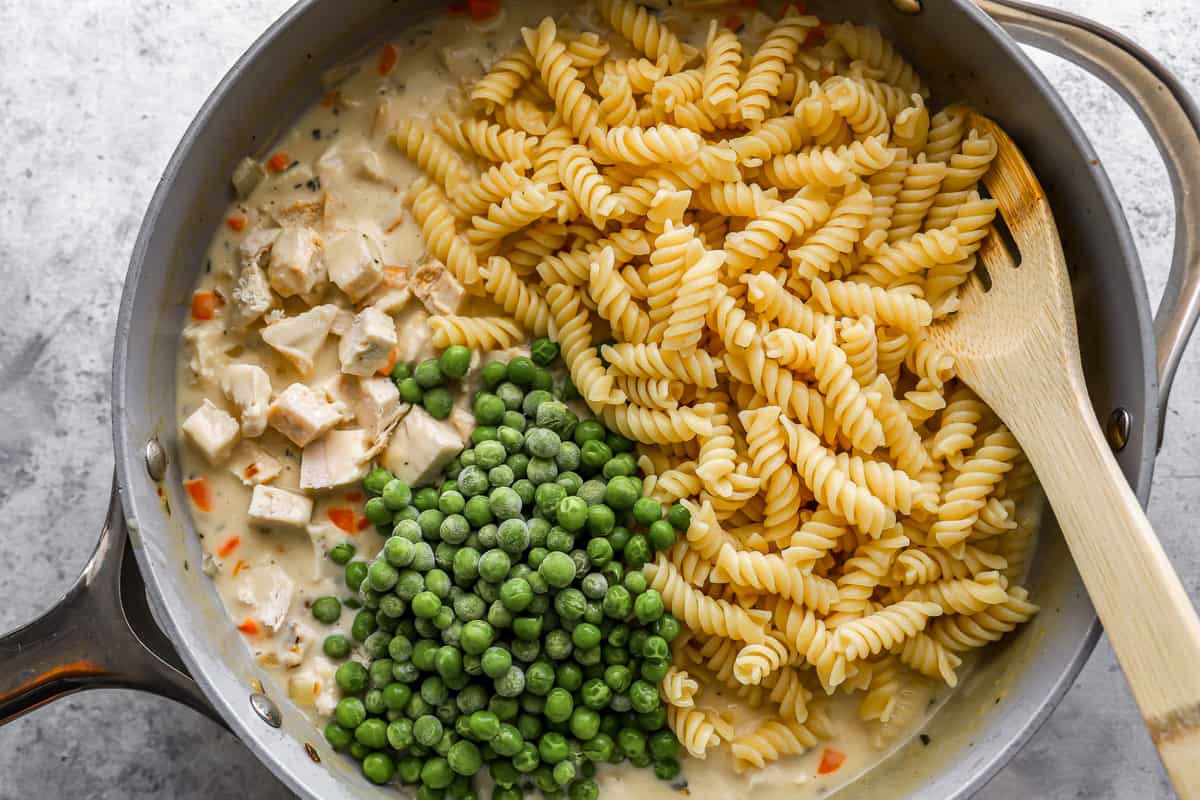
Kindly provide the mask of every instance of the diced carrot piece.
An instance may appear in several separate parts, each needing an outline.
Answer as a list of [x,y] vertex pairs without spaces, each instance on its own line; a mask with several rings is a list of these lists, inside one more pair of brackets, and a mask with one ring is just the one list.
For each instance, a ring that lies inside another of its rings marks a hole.
[[285,152],[280,151],[272,155],[268,161],[268,165],[274,172],[283,172],[291,162],[289,155]]
[[247,220],[245,216],[241,214],[233,214],[226,218],[226,225],[232,230],[236,232],[240,232],[244,230],[247,224]]
[[389,376],[396,363],[398,354],[397,348],[393,347],[390,352],[388,361],[385,366],[380,369],[377,373],[380,376]]
[[358,518],[357,524],[357,531],[360,531],[364,530],[370,526],[370,522],[365,516]]
[[212,509],[212,499],[207,481],[204,477],[200,477],[184,482],[184,487],[197,509],[203,512],[210,512]]
[[495,16],[499,11],[499,0],[467,0],[468,9],[470,15],[473,20],[480,21],[486,20]]
[[331,522],[340,529],[349,534],[353,534],[357,532],[355,513],[351,508],[332,508],[326,513]]
[[832,748],[826,748],[823,753],[817,772],[821,775],[829,774],[835,772],[842,766],[846,759],[846,755],[842,752]]
[[258,465],[254,463],[251,463],[244,468],[243,475],[246,480],[251,480],[260,472]]
[[227,557],[240,545],[240,537],[236,535],[233,535],[220,545],[217,551],[217,555],[223,558]]
[[239,559],[235,564],[233,571],[233,575],[236,577],[242,571],[249,568],[249,565],[243,560]]
[[258,624],[251,618],[247,618],[242,623],[237,626],[239,631],[250,636],[257,636],[260,632]]
[[197,320],[212,320],[217,303],[216,295],[212,292],[194,292],[191,304],[191,318]]
[[380,75],[388,75],[393,69],[398,61],[398,50],[393,44],[387,44],[382,48],[377,68]]

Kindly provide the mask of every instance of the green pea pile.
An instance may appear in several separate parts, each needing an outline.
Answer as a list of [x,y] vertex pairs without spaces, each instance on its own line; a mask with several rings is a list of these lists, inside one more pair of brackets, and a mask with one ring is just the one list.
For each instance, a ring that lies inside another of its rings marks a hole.
[[[332,746],[357,758],[368,780],[416,785],[418,799],[473,798],[486,770],[495,800],[517,800],[534,787],[549,798],[596,799],[595,765],[628,760],[668,781],[679,775],[679,742],[667,726],[657,687],[670,664],[670,644],[680,633],[680,623],[665,611],[662,596],[648,587],[642,568],[656,549],[668,548],[689,522],[687,509],[677,505],[666,511],[655,499],[644,497],[631,442],[592,420],[580,421],[562,400],[571,390],[540,388],[536,376],[558,356],[556,344],[540,338],[528,357],[488,364],[483,370],[484,389],[472,399],[476,422],[471,446],[451,461],[441,488],[413,489],[381,468],[366,477],[366,516],[390,536],[374,561],[353,560],[353,546],[339,544],[329,555],[344,567],[347,586],[358,591],[350,639],[360,643],[370,662],[344,661],[335,672],[343,696],[324,734]],[[334,622],[340,613],[337,598],[322,598],[311,605],[316,619]],[[337,633],[324,640],[325,653],[338,660],[349,656],[352,643]]]
[[470,369],[471,354],[467,347],[456,345],[447,348],[438,358],[430,358],[411,366],[403,362],[395,364],[389,375],[397,387],[401,401],[415,405],[420,405],[435,419],[446,419],[453,409],[453,399],[446,383],[447,379],[462,379]]

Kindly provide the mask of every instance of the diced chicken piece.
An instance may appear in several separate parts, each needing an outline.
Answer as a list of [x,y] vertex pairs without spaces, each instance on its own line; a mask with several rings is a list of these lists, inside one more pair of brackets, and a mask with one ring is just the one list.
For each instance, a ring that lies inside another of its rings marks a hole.
[[270,482],[282,472],[282,465],[279,460],[253,442],[242,440],[233,451],[226,467],[248,487]]
[[453,314],[458,312],[466,291],[458,281],[439,261],[429,261],[416,270],[410,279],[410,288],[432,314]]
[[349,331],[341,337],[339,344],[339,356],[342,372],[359,376],[371,376],[388,364],[392,350],[397,344],[396,326],[392,318],[375,308],[369,306],[359,313]]
[[383,266],[377,245],[366,233],[355,231],[338,232],[328,238],[324,245],[324,257],[330,280],[356,303],[379,285],[383,274]]
[[259,436],[266,430],[268,409],[272,387],[268,374],[260,367],[250,364],[231,364],[223,370],[221,383],[224,394],[240,411],[242,435],[251,438]]
[[463,447],[464,440],[453,425],[448,422],[439,422],[421,408],[413,408],[396,429],[383,455],[383,464],[398,478],[412,485],[426,483],[439,473]]
[[335,678],[336,666],[326,658],[319,656],[302,669],[292,672],[288,679],[288,697],[299,706],[313,708],[321,715],[327,716],[332,714],[339,699],[339,694]]
[[429,316],[421,307],[414,307],[396,320],[397,338],[397,362],[413,363],[433,355],[432,340],[432,331],[429,325]]
[[204,455],[211,464],[219,464],[229,457],[239,437],[239,427],[237,421],[229,414],[216,406],[206,398],[198,409],[187,418],[181,428],[190,440]]
[[288,624],[289,634],[284,643],[280,661],[285,668],[292,669],[300,666],[303,662],[305,654],[312,643],[317,640],[318,634],[312,627],[298,620],[294,620]]
[[269,408],[269,423],[300,447],[304,447],[344,420],[347,408],[339,402],[329,400],[325,393],[300,383],[293,383],[277,396]]
[[348,387],[349,402],[356,419],[369,433],[373,437],[377,437],[389,428],[407,412],[411,406],[400,402],[399,395],[396,385],[390,378],[383,377],[359,378],[347,378],[346,384],[354,383],[353,388]]
[[251,522],[259,526],[268,528],[277,527],[302,528],[308,525],[311,519],[313,501],[306,496],[274,487],[260,484],[254,487],[248,512],[248,516]]
[[226,354],[235,344],[224,332],[219,322],[212,321],[201,324],[193,324],[184,329],[183,338],[188,356],[188,368],[194,380],[213,380],[219,371],[228,361]]
[[390,315],[396,315],[408,302],[413,297],[409,285],[408,269],[404,266],[388,265],[383,268],[383,273],[381,282],[367,298],[365,302]]
[[361,429],[333,430],[303,448],[299,488],[309,490],[329,489],[360,481],[367,473],[371,438],[367,431]]
[[274,307],[275,301],[266,274],[260,266],[251,265],[242,268],[232,292],[232,306],[231,323],[235,328],[243,329],[252,324]]
[[282,297],[311,294],[325,279],[325,270],[321,256],[320,237],[309,227],[292,225],[283,228],[271,249],[268,274],[271,287]]
[[350,329],[353,324],[356,315],[353,310],[339,308],[331,325],[330,332],[339,337],[344,336]]
[[242,269],[251,266],[264,267],[264,261],[272,246],[280,235],[280,228],[256,228],[245,235],[238,247],[238,262]]
[[311,373],[317,354],[327,338],[338,312],[337,307],[329,304],[316,307],[293,317],[285,317],[266,326],[261,333],[263,340],[284,356],[303,374]]
[[237,593],[238,600],[243,604],[251,607],[251,616],[273,633],[281,627],[293,600],[296,587],[283,568],[276,565],[253,566],[242,572]]
[[[274,203],[260,207],[263,213],[281,227],[298,226],[313,226],[322,219],[324,199],[299,199],[286,204]],[[301,171],[288,171],[289,179],[293,182],[305,182],[312,177],[311,171],[305,169]]]

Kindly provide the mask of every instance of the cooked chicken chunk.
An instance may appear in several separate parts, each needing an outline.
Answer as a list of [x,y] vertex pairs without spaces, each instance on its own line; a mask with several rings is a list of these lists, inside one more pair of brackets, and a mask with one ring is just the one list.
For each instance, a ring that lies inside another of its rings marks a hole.
[[432,314],[453,314],[458,312],[466,290],[458,281],[440,262],[430,261],[418,268],[410,280],[410,288]]
[[325,270],[320,247],[320,238],[315,231],[305,226],[289,225],[281,230],[271,249],[268,272],[271,287],[283,298],[299,295],[309,295],[325,281]]
[[349,297],[356,302],[376,288],[382,279],[383,266],[376,243],[365,233],[357,231],[344,231],[333,235],[325,242],[324,255],[330,280]]
[[300,528],[307,526],[312,517],[313,501],[306,496],[275,487],[260,484],[254,487],[248,512],[249,521],[259,526],[269,528],[277,527]]
[[250,364],[232,364],[224,368],[221,382],[222,390],[231,403],[238,408],[241,418],[241,432],[243,436],[251,438],[259,436],[266,430],[268,409],[272,387],[269,377],[263,368]]
[[300,447],[304,447],[345,419],[346,409],[340,402],[330,402],[325,393],[300,383],[293,383],[277,396],[269,408],[269,423]]
[[270,324],[262,330],[261,335],[264,341],[288,359],[301,374],[308,374],[312,371],[316,356],[329,334],[333,323],[338,313],[337,307],[332,305],[321,305],[293,317],[286,317]]
[[412,363],[433,355],[432,340],[432,332],[428,323],[429,315],[420,307],[415,306],[398,317],[396,322],[397,336],[397,358],[399,362]]
[[209,399],[204,399],[200,407],[186,419],[181,428],[188,438],[204,455],[211,464],[219,464],[229,457],[239,437],[239,427],[237,421],[229,414],[216,406]]
[[371,376],[388,364],[392,350],[397,344],[396,326],[392,318],[372,306],[368,306],[356,316],[351,328],[341,337],[339,345],[339,356],[342,371],[350,375]]
[[354,378],[347,376],[344,381],[348,401],[358,423],[364,427],[372,437],[378,437],[409,411],[410,406],[400,402],[398,390],[394,382],[387,377]]
[[346,430],[332,430],[303,448],[299,488],[315,490],[329,489],[357,482],[366,476],[371,438],[367,431],[360,429]]
[[270,482],[282,472],[282,465],[279,460],[253,442],[243,440],[235,447],[227,465],[228,470],[241,480],[244,485],[251,486]]
[[398,478],[412,485],[426,483],[439,473],[463,447],[463,440],[455,427],[447,422],[439,422],[421,408],[413,408],[394,432],[383,456],[383,464]]
[[253,566],[246,571],[237,591],[237,598],[243,604],[250,607],[250,615],[273,633],[281,627],[291,605],[295,592],[295,585],[282,567],[273,565]]

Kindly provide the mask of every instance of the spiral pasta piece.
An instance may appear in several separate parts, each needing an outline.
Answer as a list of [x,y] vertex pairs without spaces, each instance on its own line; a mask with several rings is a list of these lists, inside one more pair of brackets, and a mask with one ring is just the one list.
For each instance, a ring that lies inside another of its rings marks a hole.
[[735,767],[739,772],[749,768],[762,768],[768,763],[789,756],[801,755],[817,745],[818,737],[809,727],[796,722],[771,720],[763,724],[751,733],[734,739],[731,743],[731,748],[735,761]]
[[860,26],[846,22],[834,26],[826,33],[829,40],[840,45],[851,59],[864,61],[868,65],[881,71],[881,81],[901,88],[908,94],[915,93],[927,97],[929,93],[912,66],[899,55],[891,43],[884,38],[878,29],[870,26]]
[[800,117],[793,115],[769,118],[752,131],[729,141],[729,143],[737,155],[739,162],[746,165],[754,165],[780,155],[796,151],[809,140],[808,128]]
[[603,421],[623,436],[639,441],[661,444],[667,444],[690,441],[698,436],[705,436],[711,434],[711,427],[705,416],[706,408],[701,404],[694,407],[684,406],[674,410],[666,411],[634,405],[610,405],[605,405],[601,412]]
[[744,645],[738,653],[734,663],[733,674],[740,683],[747,685],[760,685],[771,675],[783,667],[789,659],[791,654],[786,644],[775,635],[769,635],[760,643]]
[[513,320],[503,317],[470,317],[447,315],[436,315],[429,318],[429,325],[433,332],[432,343],[439,350],[455,345],[461,345],[474,350],[502,350],[513,346],[527,338],[527,334]]
[[912,162],[906,175],[896,205],[891,227],[888,231],[888,241],[893,243],[908,239],[920,230],[927,214],[939,192],[948,170],[947,166],[944,162],[927,160],[923,152]]
[[553,19],[546,17],[535,30],[523,28],[522,35],[528,48],[533,55],[540,74],[557,108],[558,113],[580,143],[585,143],[595,134],[601,132],[599,107],[587,92],[586,87],[578,76],[578,71],[573,67],[565,45],[557,38],[557,29]]
[[811,571],[816,564],[838,545],[839,541],[847,534],[847,524],[845,520],[827,509],[818,509],[808,518],[792,536],[787,546],[781,553],[785,561],[801,571]]
[[862,83],[843,76],[836,76],[825,81],[823,88],[834,111],[845,118],[852,131],[859,136],[873,136],[889,132],[891,126],[887,112],[881,102],[868,92]]
[[957,685],[957,675],[955,671],[963,660],[939,642],[923,632],[919,632],[905,641],[899,652],[899,661],[914,671],[929,678],[939,679],[952,688]]
[[875,324],[871,317],[861,317],[857,319],[849,318],[842,321],[840,327],[842,347],[855,379],[862,387],[869,387],[874,381],[878,373],[878,342],[875,332]]
[[852,662],[859,659],[869,657],[891,649],[925,628],[931,618],[938,616],[942,613],[942,607],[938,603],[914,599],[907,599],[891,605],[879,611],[840,626],[835,633],[837,647],[843,652],[847,660]]
[[926,229],[939,229],[947,227],[954,219],[960,206],[966,201],[968,194],[988,170],[998,151],[997,141],[989,134],[980,135],[974,129],[962,143],[960,152],[950,157],[941,190],[933,202],[925,222]]
[[1010,588],[1006,600],[988,607],[974,614],[944,616],[935,621],[929,632],[930,637],[953,652],[961,652],[982,647],[999,640],[1018,626],[1027,622],[1039,611],[1039,607],[1028,600],[1028,591],[1021,587]]
[[985,437],[981,446],[968,458],[955,478],[952,488],[946,493],[938,510],[938,518],[931,528],[931,533],[941,547],[950,548],[958,547],[968,538],[988,497],[1013,464],[1020,452],[1016,441],[1003,425]]
[[1005,579],[997,572],[985,572],[973,578],[947,579],[919,586],[911,590],[907,596],[913,600],[934,603],[945,613],[970,615],[980,613],[989,607],[1004,603],[1008,598]]
[[909,542],[908,538],[894,529],[881,538],[860,544],[843,566],[842,574],[837,579],[837,598],[832,607],[836,614],[826,619],[826,623],[832,627],[838,627],[850,620],[859,618],[869,611],[871,600],[876,588],[890,580],[891,568],[898,554]]
[[517,90],[533,75],[535,68],[533,57],[527,47],[517,47],[500,58],[491,68],[485,76],[476,83],[470,94],[472,100],[483,105],[485,112],[491,114],[495,108],[504,106],[513,98]]
[[680,708],[691,708],[695,706],[694,698],[699,690],[699,683],[684,670],[671,665],[659,685],[660,697],[664,703]]
[[714,182],[703,184],[695,194],[695,203],[697,207],[726,216],[758,217],[778,203],[776,190],[763,190],[757,183],[748,184],[740,180],[730,182]]
[[828,187],[839,187],[853,182],[856,178],[850,159],[838,149],[817,147],[802,152],[779,155],[766,162],[763,173],[764,180],[772,186],[782,189],[798,189],[809,186]]
[[867,183],[872,195],[873,210],[864,228],[860,242],[860,249],[864,255],[877,253],[887,242],[890,229],[893,225],[903,183],[913,162],[907,155],[896,156],[891,165],[868,177]]
[[537,336],[544,336],[548,332],[550,311],[543,298],[521,280],[506,257],[491,257],[484,273],[484,289],[495,301],[525,329]]
[[550,255],[559,251],[566,243],[569,235],[567,226],[560,223],[549,221],[542,221],[527,228],[512,240],[506,255],[516,273],[523,278],[535,273],[537,265]]
[[590,158],[587,149],[579,145],[572,145],[563,149],[559,156],[558,173],[563,184],[585,214],[598,228],[603,229],[608,220],[621,212],[621,204]]
[[823,688],[830,694],[847,678],[846,656],[837,648],[833,635],[814,610],[783,599],[773,599],[772,619],[776,628],[782,635],[793,651],[802,656],[805,662],[813,667]]
[[871,316],[882,324],[890,325],[913,334],[928,326],[932,319],[932,311],[927,302],[920,298],[904,292],[842,281],[824,281],[814,278],[811,284],[812,296],[809,302],[824,313],[845,316]]
[[616,269],[614,253],[612,247],[605,247],[590,264],[590,280],[587,290],[597,305],[598,314],[612,324],[614,332],[624,340],[634,342],[644,342],[650,326],[649,316],[632,300],[632,292]]
[[912,104],[895,114],[892,129],[892,146],[904,148],[911,154],[921,153],[927,145],[931,128],[931,116],[922,96],[915,93],[911,95]]
[[744,231],[726,237],[726,263],[729,274],[739,276],[790,240],[800,237],[829,218],[830,210],[828,203],[816,197],[809,190],[802,190],[793,197],[770,208],[763,214],[750,221]]
[[703,145],[703,139],[693,131],[666,125],[655,125],[650,127],[624,126],[613,127],[596,139],[595,149],[611,162],[640,166],[654,166],[665,163],[687,164],[696,160]]
[[818,24],[818,19],[810,16],[802,16],[790,7],[783,17],[772,26],[761,45],[754,55],[738,90],[737,99],[737,111],[741,119],[752,122],[760,122],[766,118],[773,98],[779,93],[783,75],[794,59],[809,30]]
[[571,61],[571,65],[578,70],[590,70],[602,61],[608,54],[610,50],[610,45],[594,32],[588,31],[571,38],[566,47],[567,54]]
[[523,173],[527,167],[527,162],[506,162],[489,168],[476,179],[459,185],[455,188],[450,201],[460,217],[468,218],[485,213],[492,204],[500,202],[518,190],[526,181]]
[[690,756],[699,759],[704,759],[709,749],[718,747],[722,740],[718,734],[713,721],[714,713],[704,710],[680,707],[669,703],[666,710],[667,723]]
[[465,165],[444,139],[437,134],[419,127],[411,119],[402,119],[398,122],[392,138],[399,150],[447,191],[454,191],[456,187],[469,180],[469,174]]
[[538,139],[523,132],[506,128],[498,124],[490,124],[485,120],[464,120],[451,113],[443,113],[435,116],[435,131],[463,151],[473,153],[487,160],[498,163],[514,161],[531,162]]
[[625,398],[615,387],[611,378],[606,373],[592,340],[591,324],[582,303],[582,298],[578,290],[563,284],[556,284],[547,291],[546,299],[550,310],[550,334],[559,343],[562,357],[568,368],[573,382],[590,404],[623,403]]
[[717,112],[728,115],[734,113],[737,108],[742,52],[741,44],[736,34],[726,28],[719,27],[715,19],[710,25],[705,48],[705,64],[703,78],[703,95]]
[[597,0],[597,7],[602,17],[627,41],[651,60],[657,62],[661,57],[671,72],[678,72],[698,54],[695,48],[681,42],[671,30],[661,23],[643,7],[630,0]]
[[807,237],[799,248],[789,251],[795,277],[810,279],[829,272],[840,256],[851,253],[860,239],[868,220],[874,211],[874,205],[870,190],[863,184],[859,184],[856,190],[849,192],[850,186],[842,198],[833,209],[827,222]]
[[839,590],[835,583],[825,578],[802,571],[788,564],[781,556],[737,549],[726,543],[717,554],[717,568],[730,583],[779,596],[812,609],[821,614],[826,614],[838,602]]
[[701,388],[713,388],[717,385],[716,362],[710,353],[699,350],[685,358],[677,353],[663,350],[657,343],[637,344],[625,342],[601,347],[603,356],[613,370],[633,377],[678,380],[694,384]]
[[754,311],[766,321],[775,321],[782,325],[808,337],[814,337],[820,328],[834,325],[834,317],[817,311],[789,291],[777,280],[768,273],[760,272],[746,279],[747,291],[746,296]]
[[715,569],[714,565],[694,550],[686,540],[678,540],[667,552],[667,556],[687,582],[695,586],[701,586],[709,579]]
[[600,96],[599,111],[606,124],[610,126],[632,126],[638,122],[638,110],[627,74],[611,73],[605,75],[599,85],[598,90]]
[[968,109],[958,105],[952,105],[941,110],[932,117],[928,139],[924,152],[930,161],[948,162],[953,155],[958,151],[966,131]]
[[678,571],[660,552],[654,562],[646,565],[645,570],[651,587],[660,593],[668,609],[691,629],[708,634],[750,643],[759,643],[765,641],[766,612],[749,611],[724,601],[711,598],[686,583]]
[[665,220],[663,232],[656,237],[650,257],[650,266],[646,275],[647,287],[650,293],[648,302],[651,327],[657,332],[664,328],[671,314],[671,307],[677,294],[682,278],[688,267],[688,251],[695,241],[694,226],[678,226],[671,220]]
[[467,239],[477,253],[490,255],[497,251],[503,238],[534,223],[555,206],[545,187],[530,183],[524,183],[500,202],[490,205],[485,216],[478,215],[472,218],[472,225],[467,232]]
[[[662,337],[661,348],[667,352],[693,352],[697,347],[705,328],[705,321],[719,287],[720,271],[725,259],[724,250],[706,251],[698,239],[694,239],[687,253],[687,266],[682,275]],[[635,342],[637,337],[624,337]]]
[[836,458],[811,431],[784,418],[783,423],[789,439],[789,455],[802,475],[805,483],[821,503],[873,537],[879,537],[884,529],[894,526],[896,522],[895,513],[863,487],[851,481],[846,471],[838,468]]
[[469,287],[480,281],[480,270],[476,254],[466,239],[458,232],[449,203],[439,186],[425,178],[421,178],[413,183],[411,190],[413,215],[421,227],[428,251],[436,258],[444,263],[459,282]]

